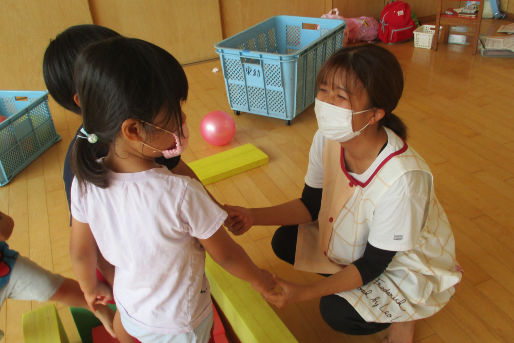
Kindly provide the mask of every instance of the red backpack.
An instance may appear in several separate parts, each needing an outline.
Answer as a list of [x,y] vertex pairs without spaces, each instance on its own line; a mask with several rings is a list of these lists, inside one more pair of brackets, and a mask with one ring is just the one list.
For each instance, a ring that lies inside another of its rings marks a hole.
[[413,36],[413,32],[416,27],[412,18],[409,4],[401,1],[393,1],[385,6],[381,13],[380,20],[380,25],[378,33],[378,38],[385,43],[395,43],[405,41],[411,39]]

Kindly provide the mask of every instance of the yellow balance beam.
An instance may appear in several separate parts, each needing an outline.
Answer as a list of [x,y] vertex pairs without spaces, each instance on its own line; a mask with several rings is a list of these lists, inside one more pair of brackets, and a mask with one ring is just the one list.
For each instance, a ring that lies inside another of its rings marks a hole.
[[[248,283],[233,276],[227,272],[217,264],[207,255],[206,262],[206,272],[211,288],[211,293],[241,342],[250,343],[274,342],[289,343],[298,343],[295,338],[266,301]],[[247,144],[192,162],[188,164],[204,185],[210,184],[265,164],[268,162],[268,156],[252,144]]]
[[69,341],[64,329],[61,321],[54,304],[49,304],[23,314],[22,318],[24,339],[24,343],[68,343]]
[[297,343],[296,339],[267,302],[248,283],[231,275],[217,264],[207,254],[206,263],[206,273],[210,283],[211,289],[211,293],[235,332],[241,342],[248,343],[277,342],[286,343]]
[[241,146],[224,151],[192,162],[188,164],[204,185],[210,184],[265,164],[268,162],[268,156],[262,151],[252,144],[246,144]]

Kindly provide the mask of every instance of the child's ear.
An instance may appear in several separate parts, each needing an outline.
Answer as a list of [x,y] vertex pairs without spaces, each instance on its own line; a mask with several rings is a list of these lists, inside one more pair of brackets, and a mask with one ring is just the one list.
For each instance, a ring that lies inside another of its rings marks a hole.
[[76,105],[80,108],[80,103],[78,95],[78,93],[75,93],[73,97],[73,99]]
[[125,120],[122,124],[121,129],[121,135],[125,137],[127,139],[131,141],[143,141],[144,139],[144,135],[142,126],[140,120],[130,118]]

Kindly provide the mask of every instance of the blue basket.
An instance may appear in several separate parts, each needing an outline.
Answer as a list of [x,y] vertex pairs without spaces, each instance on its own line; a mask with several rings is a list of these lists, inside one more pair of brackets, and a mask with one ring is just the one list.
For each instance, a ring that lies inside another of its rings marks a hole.
[[37,157],[52,145],[62,138],[56,132],[54,125],[48,106],[48,91],[0,91],[0,116],[8,117],[0,124],[0,186],[4,186],[18,173]]
[[236,113],[240,111],[283,119],[289,121],[314,102],[316,77],[323,63],[343,45],[343,33],[346,23],[342,20],[287,16],[275,16],[240,33],[226,39],[215,45],[216,51],[220,56],[229,104]]

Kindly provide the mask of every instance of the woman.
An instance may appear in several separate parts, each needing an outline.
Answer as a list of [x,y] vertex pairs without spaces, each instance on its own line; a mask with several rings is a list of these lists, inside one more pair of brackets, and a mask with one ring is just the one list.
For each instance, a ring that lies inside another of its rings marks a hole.
[[282,290],[269,300],[279,306],[289,303],[320,297],[320,311],[325,321],[336,330],[355,335],[373,334],[390,326],[385,342],[411,342],[414,334],[414,320],[431,316],[442,308],[454,293],[454,287],[461,278],[455,258],[454,238],[446,216],[434,193],[432,175],[424,160],[406,144],[406,127],[400,119],[392,113],[401,97],[403,89],[403,73],[397,60],[389,51],[378,46],[368,44],[344,48],[329,58],[320,71],[317,81],[318,92],[315,103],[315,111],[319,128],[314,137],[310,152],[305,186],[301,198],[282,204],[266,208],[252,208],[230,207],[230,216],[226,223],[235,234],[242,234],[254,225],[283,225],[273,234],[272,247],[278,257],[294,265],[296,269],[331,275],[310,285],[300,285],[277,279]]

